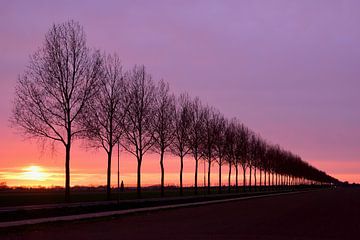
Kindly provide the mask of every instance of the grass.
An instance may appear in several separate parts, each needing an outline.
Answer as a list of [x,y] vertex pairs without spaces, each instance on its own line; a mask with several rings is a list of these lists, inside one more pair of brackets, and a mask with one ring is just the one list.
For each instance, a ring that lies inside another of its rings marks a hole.
[[[225,188],[222,194],[218,194],[218,188],[215,187],[211,188],[211,194],[207,194],[207,189],[200,189],[199,193],[195,197],[193,188],[184,188],[184,196],[194,196],[192,197],[179,197],[179,191],[175,188],[166,189],[166,193],[165,198],[161,198],[159,189],[145,188],[142,193],[142,199],[147,199],[147,201],[123,201],[118,204],[116,202],[109,202],[105,205],[82,205],[74,207],[63,206],[58,208],[41,209],[22,209],[14,211],[4,212],[0,213],[0,222],[7,221],[13,221],[26,219],[68,215],[99,212],[116,210],[120,210],[137,208],[158,206],[172,204],[186,203],[230,198],[235,197],[261,195],[273,192],[286,192],[307,189],[313,189],[320,188],[320,186],[299,186],[293,188],[281,187],[255,188],[245,191],[241,187],[241,191],[236,191],[232,188],[230,194]],[[12,200],[11,204],[18,202],[29,204],[36,203],[63,203],[63,192],[50,192],[48,190],[44,192],[14,192],[10,194],[2,192],[0,196],[1,201]],[[72,202],[100,201],[105,199],[106,193],[101,191],[99,192],[81,192],[73,192],[72,197]],[[120,194],[122,200],[128,200],[137,199],[136,191],[128,189],[128,190]],[[117,200],[117,194],[113,193],[112,198]],[[160,201],[155,199],[161,199]]]
[[[49,204],[64,203],[64,191],[61,189],[35,189],[27,190],[24,189],[20,190],[8,190],[0,191],[0,207],[4,207],[24,205]],[[83,202],[106,201],[106,194],[105,190],[96,188],[85,188],[83,189],[72,189],[70,202]],[[114,200],[120,199],[121,200],[130,200],[138,198],[135,188],[129,188],[122,192],[118,193],[116,189],[112,189],[111,199]],[[152,188],[143,188],[142,191],[141,198],[147,199],[150,198],[160,198],[161,196],[159,188],[150,187]],[[165,197],[176,197],[180,196],[179,189],[172,187],[167,187],[165,190]],[[194,188],[188,187],[183,189],[183,196],[190,196],[194,195]],[[207,195],[207,188],[199,188],[198,195]],[[266,190],[271,191],[278,189],[282,189],[285,187],[267,187]],[[211,187],[211,194],[218,193],[218,187]],[[228,193],[228,188],[223,186],[222,193]],[[230,192],[234,193],[238,192],[233,187]],[[258,186],[256,190],[253,186],[252,191],[260,191]],[[239,192],[243,191],[243,187],[239,187]]]

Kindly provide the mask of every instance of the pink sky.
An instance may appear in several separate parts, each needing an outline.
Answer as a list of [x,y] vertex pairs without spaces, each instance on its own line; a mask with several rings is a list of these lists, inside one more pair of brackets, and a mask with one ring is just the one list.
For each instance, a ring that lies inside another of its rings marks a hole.
[[[268,140],[281,145],[297,154],[315,166],[342,180],[360,182],[360,93],[360,27],[360,1],[288,1],[94,1],[4,1],[0,3],[0,129],[2,135],[0,143],[0,182],[5,181],[11,184],[19,184],[19,178],[27,165],[40,165],[52,174],[53,184],[62,185],[63,161],[63,147],[55,146],[56,152],[42,151],[41,146],[35,142],[25,141],[10,128],[8,121],[11,111],[11,103],[17,76],[23,72],[28,62],[29,55],[42,45],[44,35],[51,25],[71,19],[79,21],[85,28],[89,46],[109,52],[118,52],[125,66],[144,63],[156,79],[163,78],[168,81],[175,93],[186,91],[221,110],[228,117],[237,117]],[[78,141],[73,150],[71,164],[73,173],[72,184],[105,184],[105,155],[100,149],[97,153],[86,151]],[[159,179],[158,157],[154,155],[144,159],[144,180],[149,184],[157,184]],[[131,184],[135,182],[135,159],[125,155],[124,169],[125,182]],[[177,183],[178,159],[172,158],[167,161],[168,178],[167,183]],[[192,184],[193,161],[189,158],[186,162],[187,183]],[[20,184],[38,184],[23,179]]]

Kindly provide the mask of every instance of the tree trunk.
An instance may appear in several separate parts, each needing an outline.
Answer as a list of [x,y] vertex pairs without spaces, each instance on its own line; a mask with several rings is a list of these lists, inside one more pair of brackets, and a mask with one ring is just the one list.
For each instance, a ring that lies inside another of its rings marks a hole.
[[195,155],[195,163],[196,161],[195,168],[195,195],[199,194],[198,193],[198,162],[197,155]]
[[267,181],[267,177],[266,170],[264,170],[264,185],[266,189],[267,184],[266,179]]
[[[68,140],[68,142],[65,147],[66,147],[66,153],[65,170],[65,201],[68,202],[70,201],[70,154],[71,144],[71,140]],[[70,139],[70,137],[67,138]]]
[[283,184],[281,182],[281,175],[278,176],[279,182],[279,184],[277,185],[279,185]]
[[111,196],[111,167],[112,151],[112,147],[110,147],[108,152],[107,153],[108,157],[107,166],[107,189],[106,187],[107,191],[107,200],[110,200]]
[[164,151],[165,150],[161,149],[160,158],[161,175],[161,197],[165,196],[164,195],[164,166],[163,162],[164,158]]
[[[118,143],[117,154],[117,201],[119,205],[120,197],[120,143],[118,139],[117,145]],[[122,189],[124,188],[123,181],[122,183]]]
[[283,174],[282,179],[283,184],[281,184],[285,186],[286,184],[286,175],[284,175]]
[[252,183],[252,166],[250,166],[249,171],[249,185],[248,183],[249,187],[250,192],[251,191]]
[[288,179],[287,184],[289,187],[291,185],[290,176],[288,174],[287,179]]
[[260,175],[259,173],[260,180],[259,185],[261,189],[262,185],[262,170],[260,169],[259,171]]
[[139,158],[138,156],[137,172],[137,194],[138,198],[141,198],[141,168],[142,160],[142,156],[140,156]]
[[183,157],[181,153],[180,160],[181,164],[180,169],[180,194],[182,197],[183,193]]
[[228,190],[229,194],[231,190],[231,173],[232,167],[231,169],[231,164],[229,164],[229,168],[228,181]]
[[247,168],[243,167],[243,191],[247,190],[246,189],[246,169]]
[[286,176],[285,175],[281,175],[282,183],[283,187],[285,184]]
[[235,187],[237,193],[238,191],[238,164],[235,164],[235,176],[236,174],[235,181]]
[[257,170],[255,166],[254,171],[254,186],[256,191],[257,183],[257,178],[256,174]]
[[211,192],[211,184],[210,180],[211,168],[211,156],[208,161],[208,194],[212,193]]
[[221,179],[222,181],[222,177],[221,174],[222,176],[221,169],[222,171],[222,166],[221,157],[219,160],[219,190],[218,188],[219,193],[221,193],[222,187],[222,182]]

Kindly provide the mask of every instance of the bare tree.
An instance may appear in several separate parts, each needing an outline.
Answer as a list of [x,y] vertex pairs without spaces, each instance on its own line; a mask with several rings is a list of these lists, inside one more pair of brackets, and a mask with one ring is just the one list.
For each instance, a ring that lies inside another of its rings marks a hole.
[[16,88],[16,94],[14,102],[14,107],[11,122],[17,127],[21,129],[23,133],[30,137],[45,139],[49,139],[57,142],[61,142],[65,148],[65,198],[68,202],[70,198],[70,152],[73,139],[79,135],[83,130],[79,124],[79,117],[88,102],[94,95],[100,70],[101,61],[98,53],[92,54],[86,45],[85,33],[79,23],[73,21],[69,21],[61,24],[53,25],[46,35],[44,45],[31,57],[29,65],[24,74],[20,76]]
[[236,162],[240,164],[243,170],[243,188],[245,191],[246,187],[246,170],[249,165],[248,159],[249,151],[249,142],[250,132],[248,128],[242,124],[240,124],[236,127],[237,131],[235,132],[237,132],[236,136],[237,136],[235,155]]
[[127,112],[124,123],[124,141],[122,144],[124,149],[136,157],[137,161],[137,193],[140,198],[141,195],[141,166],[144,154],[149,150],[150,150],[154,143],[153,138],[153,126],[154,116],[155,94],[155,87],[150,75],[146,73],[144,66],[136,66],[127,74],[128,88],[127,92],[129,101]]
[[175,128],[175,97],[169,93],[169,85],[162,80],[158,84],[156,94],[155,106],[153,115],[154,121],[152,121],[153,127],[154,150],[160,154],[161,180],[161,196],[164,196],[164,157],[165,151],[169,148],[172,143],[174,139]]
[[204,159],[205,162],[206,160],[208,164],[207,181],[208,192],[210,195],[211,187],[211,165],[213,161],[214,161],[216,157],[215,153],[216,141],[216,137],[215,133],[216,129],[215,122],[215,111],[212,107],[207,106],[203,108],[203,140],[201,146],[202,155]]
[[[258,134],[253,133],[250,140],[249,151],[249,158],[251,163],[250,170],[250,175],[252,167],[254,171],[254,185],[256,191],[257,183],[257,175],[256,173],[258,168],[260,164],[260,158],[259,154],[260,150],[260,136],[256,135]],[[250,183],[251,185],[251,182]]]
[[199,99],[200,98],[195,98],[191,103],[190,111],[189,118],[190,116],[189,135],[188,142],[188,146],[191,150],[191,154],[193,155],[195,162],[195,194],[199,193],[198,192],[198,165],[199,161],[202,156],[201,147],[201,145],[203,141],[203,119],[204,121],[203,107]]
[[227,158],[226,161],[228,165],[228,193],[232,192],[231,191],[231,179],[232,167],[234,164],[233,158]]
[[236,119],[232,119],[227,126],[225,132],[225,137],[226,141],[225,148],[225,159],[229,167],[228,176],[228,192],[232,191],[231,190],[231,173],[232,167],[234,164],[236,156],[237,141],[238,141],[236,133],[237,133],[237,121]]
[[264,139],[259,138],[258,152],[259,164],[258,162],[259,174],[259,179],[260,177],[259,183],[261,189],[263,184],[262,172],[265,171],[266,165],[265,152],[266,154],[266,143]]
[[226,153],[227,143],[226,138],[227,122],[223,115],[219,112],[214,113],[214,129],[215,141],[214,145],[216,153],[216,162],[218,163],[219,169],[219,190],[218,188],[219,193],[221,193],[222,183],[222,166],[226,163],[225,159]]
[[249,170],[249,189],[251,192],[252,188],[252,172],[253,168],[255,165],[255,155],[252,149],[256,149],[256,134],[251,131],[249,131],[249,136],[247,152],[247,163]]
[[176,102],[175,117],[175,126],[174,139],[172,145],[170,146],[172,153],[180,157],[180,195],[184,194],[183,193],[183,168],[184,164],[183,161],[185,156],[189,153],[190,149],[187,144],[189,140],[189,127],[191,123],[190,118],[190,100],[188,94],[181,94],[179,98],[178,98]]
[[[214,135],[213,121],[212,117],[213,113],[213,109],[206,105],[203,109],[203,134],[202,143],[200,148],[201,150],[202,156],[204,159],[204,161],[208,163],[207,184],[208,189],[208,193],[210,193],[211,181],[210,183],[211,164],[214,158],[214,153],[213,155],[214,148],[214,144],[215,140]],[[204,165],[204,171],[205,169],[205,163]]]
[[112,56],[103,56],[102,74],[99,83],[99,87],[96,95],[92,98],[90,103],[85,107],[85,111],[81,114],[82,124],[86,130],[85,135],[86,139],[90,140],[90,146],[98,148],[103,148],[107,154],[107,199],[109,200],[111,196],[111,164],[113,148],[123,134],[123,123],[127,107],[127,101],[125,92],[126,88],[123,73],[122,66],[117,55]]

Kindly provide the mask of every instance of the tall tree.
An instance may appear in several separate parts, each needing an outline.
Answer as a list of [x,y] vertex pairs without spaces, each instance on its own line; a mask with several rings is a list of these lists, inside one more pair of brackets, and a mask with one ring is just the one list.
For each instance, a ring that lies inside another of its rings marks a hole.
[[225,159],[226,153],[227,144],[226,137],[226,132],[228,125],[226,120],[223,115],[219,112],[214,113],[214,129],[215,141],[214,145],[216,154],[216,161],[219,167],[219,190],[218,188],[219,193],[221,193],[222,187],[222,166],[226,163]]
[[260,147],[260,136],[256,135],[258,134],[253,133],[250,140],[249,151],[249,158],[251,163],[250,170],[250,175],[251,173],[251,169],[255,170],[254,171],[254,185],[256,191],[257,183],[257,174],[256,174],[258,166],[260,165],[260,159],[259,155]]
[[135,66],[127,75],[128,86],[127,95],[129,102],[124,123],[124,140],[123,144],[124,149],[136,157],[137,161],[137,193],[140,198],[141,195],[141,168],[143,157],[148,150],[150,150],[154,143],[153,136],[154,107],[155,105],[155,86],[151,77],[151,75],[147,74],[144,66]]
[[247,152],[247,163],[249,170],[249,189],[251,192],[252,188],[252,172],[253,168],[255,165],[255,155],[252,149],[256,149],[256,138],[255,133],[254,133],[251,131],[249,131],[248,145]]
[[191,154],[193,155],[195,162],[195,171],[194,175],[195,179],[194,181],[195,189],[195,194],[199,193],[198,192],[198,169],[199,161],[202,156],[201,147],[202,147],[203,139],[203,134],[204,118],[203,107],[199,99],[200,98],[195,98],[191,103],[189,118],[190,120],[188,140],[188,146],[191,150]]
[[260,166],[260,188],[263,184],[262,174],[263,170],[265,173],[266,165],[266,157],[265,159],[267,148],[267,142],[266,144],[265,140],[261,139],[260,142],[259,150]]
[[228,172],[228,192],[232,191],[231,190],[231,173],[232,167],[234,164],[236,156],[237,140],[237,121],[236,119],[232,119],[227,126],[225,132],[225,161],[227,162],[229,171]]
[[184,165],[183,161],[185,156],[189,153],[190,149],[188,146],[189,136],[189,131],[191,122],[190,119],[190,100],[188,94],[181,94],[178,98],[176,102],[175,117],[175,129],[173,142],[170,146],[172,153],[180,157],[180,195],[184,194],[183,193],[183,169]]
[[[238,124],[236,134],[237,137],[235,155],[236,162],[238,162],[241,166],[243,170],[243,188],[245,192],[246,186],[246,170],[249,165],[249,157],[248,159],[249,153],[249,144],[250,132],[248,128],[242,124]],[[249,178],[249,182],[251,181]]]
[[23,75],[19,77],[16,88],[16,93],[12,118],[12,122],[15,126],[20,128],[22,132],[31,137],[47,139],[62,143],[65,148],[65,198],[68,202],[70,198],[70,154],[72,142],[83,130],[79,124],[79,117],[85,107],[96,91],[101,62],[100,57],[98,53],[91,53],[86,44],[85,34],[83,29],[77,22],[71,21],[60,24],[54,24],[50,30],[46,33],[44,45],[31,57],[29,65],[27,69]]
[[152,121],[153,127],[154,150],[160,154],[161,181],[161,196],[164,196],[164,156],[166,149],[167,151],[174,139],[174,134],[176,129],[175,120],[175,96],[169,93],[169,85],[162,80],[158,84],[156,91],[154,111],[153,117],[155,121]]
[[207,182],[208,193],[210,194],[211,190],[211,165],[215,158],[216,137],[215,132],[216,128],[215,123],[215,111],[212,107],[207,106],[203,108],[203,140],[201,146],[202,155],[204,159],[208,163]]
[[86,129],[85,136],[89,141],[90,146],[98,148],[103,148],[107,154],[107,198],[109,201],[111,194],[111,164],[113,148],[118,142],[123,133],[123,124],[128,102],[125,92],[126,90],[126,86],[123,74],[122,66],[117,55],[111,55],[107,56],[103,56],[102,72],[97,93],[91,100],[81,115],[82,123],[85,129]]

